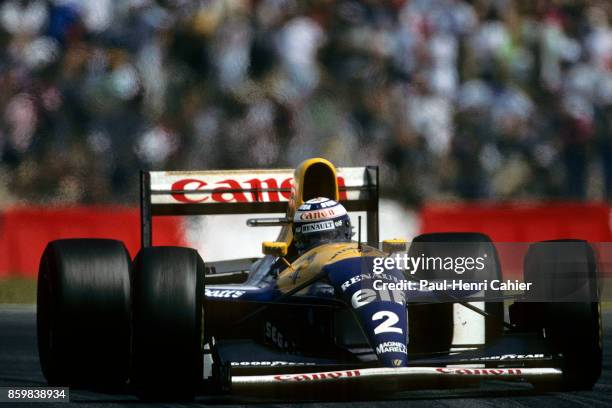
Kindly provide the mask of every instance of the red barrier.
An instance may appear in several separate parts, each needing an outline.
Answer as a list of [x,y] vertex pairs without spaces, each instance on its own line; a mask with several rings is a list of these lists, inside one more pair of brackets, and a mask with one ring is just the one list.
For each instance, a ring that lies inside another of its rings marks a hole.
[[[496,242],[530,242],[542,240],[573,237],[586,239],[592,242],[612,242],[609,224],[609,208],[605,204],[473,204],[451,205],[429,204],[421,210],[421,232],[454,231],[478,231],[486,233]],[[48,241],[61,238],[82,237],[115,238],[124,241],[133,257],[140,246],[140,235],[138,210],[128,208],[84,207],[56,209],[27,207],[8,210],[0,214],[0,277],[13,273],[25,276],[36,276],[40,256]],[[186,245],[180,217],[155,217],[154,222],[154,245]],[[512,263],[510,270],[520,270],[522,259],[512,255],[513,251],[501,251],[502,262]],[[608,264],[612,266],[612,253]]]
[[611,241],[611,236],[609,224],[609,206],[602,204],[551,204],[479,204],[447,205],[433,204],[425,206],[421,212],[421,232],[452,231],[478,231],[488,234],[495,242],[529,242],[565,238],[579,238],[594,242],[604,242]]
[[[469,204],[453,205],[431,204],[424,207],[421,212],[421,233],[446,231],[451,232],[477,231],[489,235],[494,242],[501,243],[497,245],[504,277],[518,278],[522,275],[523,257],[529,245],[509,244],[504,243],[525,243],[546,240],[569,238],[585,239],[591,242],[610,242],[612,237],[609,224],[610,210],[606,204],[584,204],[553,203],[549,204]],[[612,253],[610,245],[599,245],[600,267],[605,275],[612,275]]]
[[[133,257],[140,247],[140,226],[138,210],[129,208],[84,207],[51,209],[26,207],[7,210],[0,215],[0,277],[10,274],[18,274],[22,276],[35,277],[42,252],[49,241],[62,238],[88,237],[93,238],[109,238],[122,240],[125,244]],[[154,245],[185,245],[180,217],[155,217],[154,222]]]

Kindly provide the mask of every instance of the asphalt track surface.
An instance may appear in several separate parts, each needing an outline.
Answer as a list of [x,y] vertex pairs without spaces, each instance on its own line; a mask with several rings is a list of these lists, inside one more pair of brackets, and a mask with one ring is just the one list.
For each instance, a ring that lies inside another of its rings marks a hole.
[[[48,407],[56,406],[60,408],[69,406],[90,407],[131,407],[209,406],[220,407],[231,406],[304,407],[315,408],[322,407],[349,408],[371,407],[375,406],[386,407],[516,407],[560,408],[580,406],[585,407],[612,407],[612,309],[604,312],[604,359],[602,376],[593,391],[585,392],[536,394],[528,384],[511,384],[500,382],[488,382],[475,389],[409,391],[386,396],[383,400],[329,401],[317,401],[307,397],[298,402],[291,398],[283,400],[273,400],[250,397],[199,397],[194,404],[153,404],[141,402],[129,395],[111,395],[72,390],[70,394],[71,405],[62,403],[48,404],[9,403],[0,404],[0,408],[7,406],[24,407],[30,405]],[[36,331],[34,306],[4,306],[0,305],[0,387],[14,386],[19,387],[33,386],[38,387],[46,385],[40,370],[36,346]]]

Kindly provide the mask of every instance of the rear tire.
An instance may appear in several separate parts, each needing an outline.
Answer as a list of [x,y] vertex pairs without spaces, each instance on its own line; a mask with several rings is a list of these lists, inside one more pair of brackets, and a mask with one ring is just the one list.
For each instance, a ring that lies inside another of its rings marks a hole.
[[549,390],[553,389],[569,391],[574,390],[590,390],[598,380],[602,369],[602,359],[601,316],[599,303],[595,301],[598,297],[597,268],[593,248],[584,240],[557,240],[536,243],[531,245],[525,258],[524,281],[533,283],[533,290],[526,293],[536,302],[520,303],[511,306],[512,315],[518,316],[519,327],[540,332],[544,335],[553,353],[563,355],[563,377],[561,382],[556,384],[533,384],[539,389]]
[[202,372],[203,355],[202,350],[203,328],[204,268],[203,260],[194,249],[175,247],[149,247],[141,250],[135,260],[133,284],[133,369],[132,382],[138,395],[142,398],[152,400],[190,400],[194,398],[203,377]]
[[130,352],[130,257],[124,245],[119,241],[103,239],[68,239],[49,242],[42,256],[38,275],[37,316],[38,348],[42,371],[50,385],[95,388],[111,388],[124,386],[128,377]]

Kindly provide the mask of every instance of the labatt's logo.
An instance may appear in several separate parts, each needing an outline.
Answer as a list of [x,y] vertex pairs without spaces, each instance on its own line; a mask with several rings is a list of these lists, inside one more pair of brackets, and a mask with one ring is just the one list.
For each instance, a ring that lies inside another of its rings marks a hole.
[[[174,182],[171,186],[171,195],[177,202],[189,204],[208,202],[226,203],[235,202],[270,202],[287,201],[291,199],[293,188],[293,178],[287,178],[283,180],[272,178],[263,179],[253,178],[246,180],[231,179],[231,178],[215,182],[211,185],[205,180],[193,178],[186,178]],[[340,191],[340,200],[347,200],[347,193],[345,189],[345,181],[343,177],[336,177]],[[210,194],[198,193],[201,190],[211,190]]]

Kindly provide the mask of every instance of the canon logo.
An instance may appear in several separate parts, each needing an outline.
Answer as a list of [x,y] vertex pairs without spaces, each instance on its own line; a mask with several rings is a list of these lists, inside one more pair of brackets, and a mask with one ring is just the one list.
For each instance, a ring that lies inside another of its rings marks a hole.
[[[210,183],[205,180],[194,178],[187,178],[176,181],[171,185],[171,195],[177,202],[189,204],[208,202],[228,203],[233,202],[239,203],[256,202],[270,202],[287,201],[291,199],[293,184],[293,177],[281,179],[271,178],[261,179],[257,178],[235,179],[230,178]],[[338,177],[337,179],[340,190],[340,200],[347,200],[344,177]]]
[[437,368],[436,371],[446,374],[469,375],[481,375],[485,376],[489,375],[493,376],[508,375],[521,375],[522,373],[521,369],[501,369],[503,368],[495,369],[473,369],[463,368],[459,369],[449,368]]
[[300,214],[299,218],[302,220],[316,220],[320,219],[329,218],[336,216],[336,212],[332,209],[324,209],[322,210],[310,211]]
[[336,379],[344,377],[355,377],[360,375],[360,370],[350,370],[348,371],[329,372],[317,373],[278,375],[274,376],[274,379],[278,381],[306,381],[321,380]]

